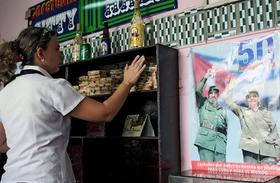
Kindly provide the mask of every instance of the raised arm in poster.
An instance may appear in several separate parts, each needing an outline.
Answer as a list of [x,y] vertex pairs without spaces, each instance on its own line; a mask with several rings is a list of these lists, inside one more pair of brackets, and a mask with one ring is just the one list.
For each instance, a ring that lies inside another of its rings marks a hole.
[[[211,148],[214,153],[220,153],[221,147],[226,146],[225,154],[227,163],[219,164],[221,170],[231,172],[236,171],[240,173],[256,173],[261,170],[265,172],[260,172],[268,175],[273,174],[277,174],[273,169],[266,170],[264,164],[279,164],[280,148],[279,126],[280,120],[280,108],[279,104],[280,92],[280,32],[275,32],[266,36],[254,38],[239,42],[229,42],[198,48],[192,50],[192,61],[194,76],[194,84],[195,88],[200,87],[202,81],[204,81],[202,95],[210,97],[208,90],[210,86],[216,86],[219,90],[219,96],[218,101],[220,108],[226,109],[226,114],[222,113],[214,121],[219,124],[219,120],[225,119],[222,126],[227,127],[223,137],[225,141],[217,143]],[[211,115],[211,110],[205,110],[209,116],[201,114],[200,98],[196,97],[196,102],[190,102],[189,106],[192,111],[193,116],[189,117],[190,138],[192,166],[193,169],[218,170],[214,161],[223,161],[214,159],[202,159],[199,152],[200,147],[197,141],[198,133],[212,142],[207,144],[214,144],[221,137],[219,128],[207,124],[213,119]],[[205,75],[208,76],[209,68],[212,72],[212,77],[205,79]],[[206,128],[203,133],[201,133],[201,128]],[[251,166],[244,166],[249,162]],[[278,165],[273,168],[279,170]],[[212,134],[212,138],[206,137]],[[190,106],[192,104],[196,104],[196,106]]]
[[214,77],[213,69],[209,69],[198,85],[196,92],[196,99],[198,108],[199,118],[199,127],[195,141],[195,146],[197,146],[200,160],[213,161],[220,161],[225,162],[226,160],[227,131],[227,121],[226,112],[224,108],[219,105],[218,100],[219,94],[219,90],[214,84],[208,88],[208,93],[206,98],[203,94],[203,89],[208,79]]

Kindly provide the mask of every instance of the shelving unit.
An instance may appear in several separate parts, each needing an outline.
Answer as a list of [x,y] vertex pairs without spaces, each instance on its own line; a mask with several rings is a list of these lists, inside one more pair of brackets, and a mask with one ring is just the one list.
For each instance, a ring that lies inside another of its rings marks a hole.
[[[152,63],[157,64],[157,89],[148,91],[142,91],[132,92],[129,96],[121,110],[111,123],[106,123],[104,136],[91,137],[87,136],[86,129],[86,122],[72,118],[72,126],[71,137],[69,145],[69,153],[72,161],[75,174],[78,182],[83,183],[95,182],[96,183],[112,182],[133,183],[168,183],[168,175],[180,172],[179,107],[178,74],[178,50],[160,45],[133,49],[120,53],[95,58],[85,61],[62,65],[60,71],[55,77],[65,77],[72,85],[77,85],[80,76],[86,75],[89,70],[107,70],[119,68],[123,69],[124,65],[131,62],[136,55],[145,55],[147,64]],[[126,116],[130,114],[141,113],[148,113],[151,115],[151,122],[155,133],[155,137],[122,137],[122,132]],[[101,102],[110,96],[110,94],[91,96],[91,97]]]

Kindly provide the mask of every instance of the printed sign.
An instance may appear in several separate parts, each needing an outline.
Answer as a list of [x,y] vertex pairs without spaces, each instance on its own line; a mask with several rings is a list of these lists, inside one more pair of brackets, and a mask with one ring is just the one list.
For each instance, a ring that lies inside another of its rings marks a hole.
[[52,30],[56,30],[59,40],[62,41],[70,39],[74,37],[76,30],[76,26],[79,21],[79,1],[77,0],[47,0],[29,8],[31,15],[28,20],[28,26],[41,27],[46,27]]
[[[65,41],[73,38],[75,34],[77,28],[76,27],[77,23],[80,23],[80,27],[83,34],[89,34],[103,29],[103,25],[104,21],[108,21],[109,26],[113,26],[118,25],[129,22],[132,18],[134,7],[134,0],[46,0],[42,2],[29,8],[30,17],[28,19],[28,26],[47,27],[53,30],[56,30],[58,37],[60,41]],[[140,10],[143,17],[153,14],[177,8],[177,0],[140,0]]]
[[[83,23],[83,30],[87,33],[94,32],[103,29],[103,22],[106,21],[108,22],[110,26],[118,25],[129,22],[132,19],[134,7],[134,0],[89,0],[85,3],[81,0],[81,7],[83,7],[81,10],[81,20]],[[177,0],[140,0],[140,9],[142,17],[153,14],[177,8]]]

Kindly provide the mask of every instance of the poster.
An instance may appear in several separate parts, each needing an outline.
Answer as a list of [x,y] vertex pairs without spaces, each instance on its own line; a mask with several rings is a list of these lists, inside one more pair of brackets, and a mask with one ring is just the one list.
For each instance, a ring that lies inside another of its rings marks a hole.
[[[278,161],[272,162],[269,160],[276,160],[280,154],[280,101],[279,103],[280,93],[280,32],[274,32],[266,36],[235,42],[235,41],[192,49],[190,57],[193,72],[190,78],[190,85],[193,85],[193,94],[188,102],[188,118],[189,124],[188,129],[188,135],[192,168],[194,170],[219,173],[233,173],[271,175],[280,175],[280,166]],[[204,141],[198,140],[198,134],[208,139],[207,145],[220,141],[211,147],[214,152],[218,152],[220,156],[214,155],[216,159],[205,159],[201,160],[202,157],[212,157],[202,147],[199,155],[198,149]],[[214,92],[218,93],[216,106],[219,106],[220,112],[216,117],[211,116],[211,109],[204,106],[204,112],[202,107]],[[208,77],[201,91],[197,91],[205,75]],[[204,100],[199,100],[198,93],[205,97]],[[218,124],[212,124],[213,118]],[[256,157],[251,154],[253,153],[258,155]],[[204,114],[200,114],[203,110]],[[251,155],[254,159],[250,159]]]

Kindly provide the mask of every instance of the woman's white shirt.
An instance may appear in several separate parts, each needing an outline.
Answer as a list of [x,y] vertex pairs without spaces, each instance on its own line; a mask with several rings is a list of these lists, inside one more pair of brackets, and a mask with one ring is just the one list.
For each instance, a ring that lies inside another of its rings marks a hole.
[[3,124],[6,132],[7,140],[7,144],[10,149],[7,153],[8,159],[4,168],[6,172],[2,176],[2,183],[20,182],[37,183],[71,183],[75,181],[70,160],[67,154],[67,148],[70,132],[70,118],[68,115],[85,97],[76,91],[66,79],[54,79],[44,70],[37,66],[25,66],[22,70],[31,69],[40,71],[43,75],[37,74],[29,74],[20,76],[6,86],[0,93],[0,120]]

